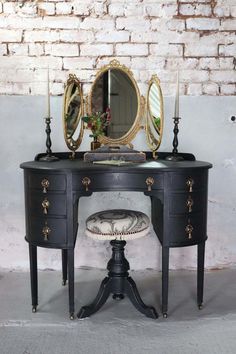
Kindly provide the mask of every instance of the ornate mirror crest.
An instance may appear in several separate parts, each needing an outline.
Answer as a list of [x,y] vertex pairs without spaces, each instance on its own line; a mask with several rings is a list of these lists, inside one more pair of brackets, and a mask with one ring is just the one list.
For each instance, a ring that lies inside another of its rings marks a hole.
[[154,74],[149,82],[147,97],[146,128],[146,137],[148,146],[152,150],[154,155],[160,145],[162,139],[163,131],[163,122],[164,118],[163,113],[163,98],[159,78]]
[[63,110],[63,118],[64,136],[66,143],[68,147],[72,152],[72,156],[74,156],[75,152],[80,145],[82,140],[84,127],[83,123],[81,119],[84,114],[83,101],[83,96],[82,92],[81,83],[75,75],[70,74],[66,84],[64,95]]
[[104,144],[130,144],[140,128],[140,121],[142,110],[142,101],[139,89],[131,71],[126,66],[121,64],[116,60],[112,60],[108,65],[104,66],[98,71],[88,96],[87,105],[87,112],[89,116],[97,112],[105,112],[109,109],[110,119],[110,123],[103,135],[99,137],[100,142]]

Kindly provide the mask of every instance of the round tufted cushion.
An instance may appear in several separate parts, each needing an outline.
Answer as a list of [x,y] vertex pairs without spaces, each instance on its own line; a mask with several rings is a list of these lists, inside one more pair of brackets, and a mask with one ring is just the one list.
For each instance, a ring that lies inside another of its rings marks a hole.
[[133,239],[145,236],[149,231],[150,225],[150,221],[147,215],[139,211],[130,210],[122,209],[115,209],[113,210],[107,210],[98,212],[89,216],[86,222],[86,233],[89,237],[102,240],[111,240],[115,239],[122,240],[126,240]]

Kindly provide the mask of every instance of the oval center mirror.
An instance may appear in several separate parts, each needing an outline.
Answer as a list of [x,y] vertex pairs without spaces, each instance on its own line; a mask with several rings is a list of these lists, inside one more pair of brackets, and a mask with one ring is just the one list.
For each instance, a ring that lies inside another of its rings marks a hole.
[[122,143],[129,143],[136,133],[139,127],[138,125],[138,121],[140,114],[140,94],[136,83],[130,70],[114,59],[110,64],[104,67],[99,71],[91,89],[89,104],[89,114],[92,114],[96,112],[105,112],[109,111],[110,118],[110,122],[104,130],[104,136],[100,136],[100,140],[105,143],[111,143],[115,142]]

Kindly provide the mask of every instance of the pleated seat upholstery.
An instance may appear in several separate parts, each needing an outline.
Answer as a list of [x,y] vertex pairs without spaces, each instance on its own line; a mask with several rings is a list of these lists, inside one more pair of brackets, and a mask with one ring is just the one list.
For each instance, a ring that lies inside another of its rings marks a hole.
[[105,240],[129,240],[139,238],[145,236],[149,232],[150,226],[150,221],[148,216],[142,212],[138,211],[122,209],[115,209],[111,210],[106,210],[95,213],[88,217],[86,221],[86,235],[94,239]]

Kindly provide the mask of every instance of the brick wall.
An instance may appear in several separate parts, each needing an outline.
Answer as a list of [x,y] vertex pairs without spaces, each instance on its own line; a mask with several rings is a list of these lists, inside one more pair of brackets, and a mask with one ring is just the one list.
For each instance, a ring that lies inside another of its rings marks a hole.
[[181,94],[190,95],[234,95],[236,91],[236,1],[232,0],[106,0],[93,1],[89,0],[72,1],[58,0],[21,0],[17,1],[0,1],[0,94],[15,94],[32,95],[45,94],[46,67],[50,67],[51,88],[54,95],[61,95],[69,72],[75,73],[84,84],[85,91],[88,89],[98,67],[107,63],[114,58],[131,68],[142,92],[145,93],[147,83],[153,73],[157,73],[161,81],[164,95],[172,95],[175,88],[176,69],[180,70]]

